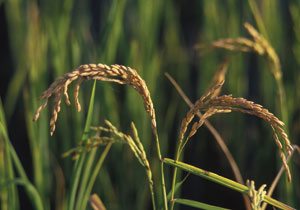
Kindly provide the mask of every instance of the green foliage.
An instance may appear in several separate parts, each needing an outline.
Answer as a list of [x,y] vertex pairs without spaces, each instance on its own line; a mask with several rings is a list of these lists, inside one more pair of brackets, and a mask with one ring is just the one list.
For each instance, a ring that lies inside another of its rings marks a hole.
[[[1,95],[0,112],[0,209],[21,209],[21,201],[17,186],[24,186],[26,197],[35,209],[91,209],[87,198],[96,192],[108,209],[146,209],[156,202],[156,207],[162,207],[164,202],[171,201],[171,187],[177,195],[183,197],[189,186],[186,181],[172,183],[173,168],[165,167],[159,157],[175,157],[181,118],[185,117],[188,108],[164,76],[164,72],[169,72],[176,80],[192,101],[196,101],[207,89],[216,69],[225,56],[231,56],[223,91],[236,97],[243,97],[261,104],[285,122],[292,144],[299,144],[300,126],[299,108],[300,98],[299,90],[300,78],[300,29],[299,25],[300,5],[299,1],[237,1],[169,1],[120,0],[106,1],[86,1],[9,0],[0,2],[5,11],[10,57],[12,69],[4,69],[0,71],[14,71],[8,82],[5,95]],[[156,143],[158,136],[154,136],[140,96],[133,89],[103,82],[86,82],[82,84],[79,96],[83,110],[78,114],[73,106],[68,107],[62,104],[54,136],[50,138],[48,110],[52,110],[52,99],[35,124],[31,121],[35,110],[41,102],[37,98],[56,78],[85,63],[100,63],[111,64],[117,63],[135,68],[145,81],[150,91],[156,114],[160,147]],[[239,114],[234,114],[227,117],[219,116],[212,119],[212,123],[221,134],[237,162],[244,179],[250,178],[259,183],[271,184],[282,163],[277,154],[269,128]],[[78,143],[90,137],[89,127],[103,125],[104,119],[108,119],[122,132],[131,135],[141,143],[150,163],[154,182],[155,200],[146,186],[150,173],[139,165],[130,149],[122,144],[109,143],[78,155],[78,159],[74,161],[69,157],[61,158],[62,154],[76,147]],[[213,41],[225,38],[249,37],[242,24],[247,21],[255,27],[273,47],[280,58],[283,76],[281,81],[274,79],[270,65],[262,56],[251,53],[230,52],[223,50],[208,52],[197,48]],[[188,142],[180,160],[223,174],[234,180],[232,172],[221,151],[215,145],[209,132],[202,128],[200,134],[193,136],[193,141]],[[282,175],[275,199],[295,208],[300,208],[299,193],[299,166],[295,166],[291,158],[292,185]],[[216,192],[211,193],[210,189],[202,189],[205,185],[199,184],[199,199],[205,203],[206,194],[213,197],[223,197]],[[177,203],[203,208],[205,204],[178,198],[173,201],[177,209]],[[130,122],[135,122],[137,133],[131,133]],[[32,165],[32,172],[24,171],[24,165]],[[164,190],[170,193],[167,198],[161,195]],[[29,156],[24,156],[23,148],[28,150]],[[234,204],[223,207],[235,208]],[[282,97],[280,90],[286,91]],[[182,172],[178,171],[178,180]],[[161,183],[167,185],[161,189]]]

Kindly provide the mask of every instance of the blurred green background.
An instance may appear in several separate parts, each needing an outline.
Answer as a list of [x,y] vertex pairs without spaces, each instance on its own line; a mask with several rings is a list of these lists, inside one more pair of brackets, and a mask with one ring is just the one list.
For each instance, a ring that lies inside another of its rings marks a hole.
[[[250,37],[242,24],[247,21],[259,30],[255,17],[260,14],[265,28],[264,34],[278,54],[281,61],[288,114],[285,124],[292,144],[300,144],[300,1],[294,0],[229,1],[206,0],[191,1],[151,0],[93,0],[85,1],[67,0],[63,1],[57,0],[0,0],[1,72],[0,94],[5,116],[1,120],[18,155],[29,179],[39,192],[45,209],[63,209],[66,204],[66,198],[71,188],[70,184],[74,162],[69,158],[61,159],[61,154],[74,147],[82,134],[86,117],[93,81],[83,82],[79,96],[84,111],[77,113],[74,106],[68,107],[63,103],[54,136],[50,138],[48,125],[52,102],[42,112],[39,120],[33,124],[32,119],[35,109],[41,104],[38,97],[56,78],[83,64],[89,63],[120,64],[135,68],[148,85],[156,111],[159,135],[163,157],[173,157],[181,121],[185,117],[188,107],[164,75],[164,71],[170,73],[192,101],[197,100],[206,90],[218,66],[227,55],[231,55],[225,82],[222,94],[231,94],[235,97],[243,97],[261,104],[281,119],[277,86],[265,59],[253,53],[234,53],[223,50],[216,50],[200,57],[201,52],[195,49],[195,44],[206,44],[222,38]],[[254,179],[257,187],[264,183],[270,186],[281,165],[270,127],[258,118],[237,113],[212,117],[211,122],[221,134],[237,162],[244,179]],[[97,178],[92,192],[99,195],[108,209],[151,209],[151,200],[144,171],[127,147],[115,144],[112,148]],[[102,125],[104,119],[108,119],[122,131],[128,134],[131,120],[135,122],[150,161],[156,158],[154,139],[149,121],[140,96],[129,87],[124,87],[97,81],[95,104],[92,125]],[[233,179],[232,171],[222,152],[206,128],[202,128],[186,147],[185,162]],[[197,177],[190,176],[183,186],[182,197],[233,209],[244,209],[244,204],[240,194]],[[284,175],[275,191],[274,198],[296,208],[300,208],[300,162],[299,155],[295,154],[291,161],[293,183],[288,185]],[[17,187],[18,194],[13,201],[16,209],[32,209],[32,203],[22,187]],[[0,183],[6,179],[5,151],[3,135],[0,135],[0,158],[1,171]],[[170,189],[172,168],[166,165],[167,189]],[[1,194],[1,209],[7,209],[6,202],[10,199]],[[158,171],[158,165],[154,161],[153,171]],[[100,148],[96,155],[99,156],[104,148]]]

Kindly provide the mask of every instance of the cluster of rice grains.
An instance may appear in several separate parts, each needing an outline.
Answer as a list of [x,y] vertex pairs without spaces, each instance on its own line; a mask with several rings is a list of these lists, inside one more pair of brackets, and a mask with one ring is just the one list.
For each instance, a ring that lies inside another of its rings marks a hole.
[[71,72],[67,73],[60,77],[55,80],[50,86],[47,90],[43,92],[40,98],[44,100],[43,101],[42,105],[37,109],[32,121],[36,121],[39,117],[40,111],[46,107],[49,98],[53,95],[55,95],[53,111],[52,112],[52,117],[50,121],[50,135],[52,136],[55,130],[55,124],[57,120],[58,113],[60,112],[60,106],[63,94],[65,97],[65,101],[67,105],[71,104],[69,99],[68,92],[68,86],[74,81],[78,79],[74,91],[74,95],[75,105],[78,112],[82,109],[81,108],[78,98],[79,91],[80,85],[83,79],[89,80],[93,79],[103,81],[114,82],[120,84],[125,84],[129,85],[137,91],[143,98],[146,111],[149,115],[151,120],[151,124],[154,135],[158,134],[157,133],[155,112],[148,88],[147,87],[144,80],[140,77],[136,71],[132,68],[118,65],[113,65],[109,66],[102,64],[88,64],[86,65],[82,65],[75,69]]
[[[212,88],[198,100],[188,112],[186,117],[182,121],[180,132],[180,137],[181,141],[185,140],[185,144],[190,137],[192,137],[203,124],[205,120],[215,114],[222,113],[228,113],[232,111],[235,111],[257,116],[262,119],[269,123],[273,130],[275,142],[279,149],[281,159],[282,159],[289,181],[291,181],[291,176],[282,145],[278,138],[278,133],[282,138],[288,155],[290,155],[293,150],[287,135],[283,129],[284,123],[267,110],[260,105],[242,98],[233,98],[232,95],[227,95],[217,96],[215,93],[220,90],[225,81],[223,80]],[[204,111],[204,113],[198,122],[195,122],[192,126],[191,130],[186,138],[185,135],[188,126],[198,111]]]
[[[261,56],[262,56],[266,57],[269,62],[268,63],[274,68],[270,68],[270,69],[276,80],[281,80],[282,76],[280,61],[278,57],[278,56],[273,48],[265,38],[252,26],[248,23],[244,23],[245,30],[246,29],[253,40],[246,38],[243,37],[222,39],[214,42],[210,43],[210,47],[214,48],[218,48],[225,49],[230,51],[239,52],[254,52]],[[196,48],[201,48],[201,46],[196,46]]]

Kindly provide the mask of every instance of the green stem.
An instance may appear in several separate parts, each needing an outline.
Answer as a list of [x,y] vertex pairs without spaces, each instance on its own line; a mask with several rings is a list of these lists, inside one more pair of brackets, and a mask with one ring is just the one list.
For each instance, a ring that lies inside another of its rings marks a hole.
[[80,185],[76,203],[76,210],[84,209],[86,208],[82,208],[84,200],[83,198],[86,192],[87,188],[86,189],[89,178],[89,175],[92,168],[96,153],[97,149],[95,148],[90,151],[87,158],[87,161],[85,161],[84,166],[83,174],[82,176]]
[[[216,174],[211,172],[207,171],[201,169],[188,164],[182,163],[184,162],[177,161],[167,158],[166,158],[162,161],[165,163],[172,166],[177,167],[183,170],[191,173],[206,179],[214,182],[241,193],[248,195],[248,187],[244,185],[238,183],[234,181]],[[264,196],[264,200],[263,201],[276,207],[281,209],[288,210],[295,210],[295,209],[280,202],[268,196]]]
[[83,167],[83,165],[86,155],[84,154],[82,155],[80,155],[79,159],[77,159],[75,164],[73,174],[72,172],[71,184],[72,186],[70,195],[68,208],[69,210],[73,210],[74,209],[75,199],[77,189],[80,177],[81,172]]
[[108,143],[103,152],[99,160],[96,165],[87,185],[84,195],[82,199],[81,206],[79,209],[86,209],[86,207],[88,200],[88,196],[91,194],[92,188],[98,175],[101,168],[105,159],[106,158],[109,151],[112,145],[111,141],[110,143]]
[[177,169],[175,166],[174,171],[172,183],[171,195],[170,204],[170,210],[173,210],[174,208],[174,203],[175,205],[174,199],[175,189],[176,183]]
[[[282,79],[276,79],[275,77],[278,88],[280,104],[280,107],[282,120],[285,124],[285,127],[288,128],[288,114],[286,105],[285,101],[286,101],[284,86],[283,87]],[[288,131],[286,129],[286,131],[288,135]]]
[[161,183],[163,184],[161,184],[163,196],[164,208],[166,210],[168,210],[167,202],[167,198],[165,182],[164,175],[164,164],[162,159],[160,147],[158,135],[156,133],[156,144],[158,157],[161,163]]
[[[175,209],[174,208],[174,204],[175,204],[174,200],[175,190],[177,174],[177,169],[175,166],[174,170],[172,184],[171,193],[171,197],[170,202],[171,200],[170,209],[171,210]],[[183,144],[183,140],[182,138],[179,142],[179,143],[176,154],[176,161],[179,161],[180,155],[183,150],[183,148],[185,144]]]
[[149,182],[149,185],[151,196],[153,208],[153,210],[156,210],[155,196],[154,195],[153,182]]
[[261,32],[266,39],[269,40],[268,37],[268,35],[266,29],[264,25],[263,20],[258,7],[255,1],[253,0],[248,0],[249,5],[256,22]]

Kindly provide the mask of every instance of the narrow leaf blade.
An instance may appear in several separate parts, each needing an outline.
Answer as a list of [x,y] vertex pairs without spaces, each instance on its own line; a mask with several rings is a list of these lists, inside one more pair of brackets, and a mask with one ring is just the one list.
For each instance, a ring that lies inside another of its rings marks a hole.
[[200,202],[192,200],[186,199],[178,199],[180,198],[176,199],[175,198],[174,202],[180,204],[188,206],[197,208],[207,210],[230,210],[228,209],[212,205],[207,204]]
[[[165,163],[179,168],[183,170],[211,181],[244,194],[248,194],[248,187],[244,185],[238,183],[234,181],[216,174],[196,167],[182,162],[173,160],[173,159],[166,158],[162,161]],[[264,196],[264,202],[265,202],[274,206],[281,209],[288,210],[295,210],[295,209],[272,198],[268,196]]]

